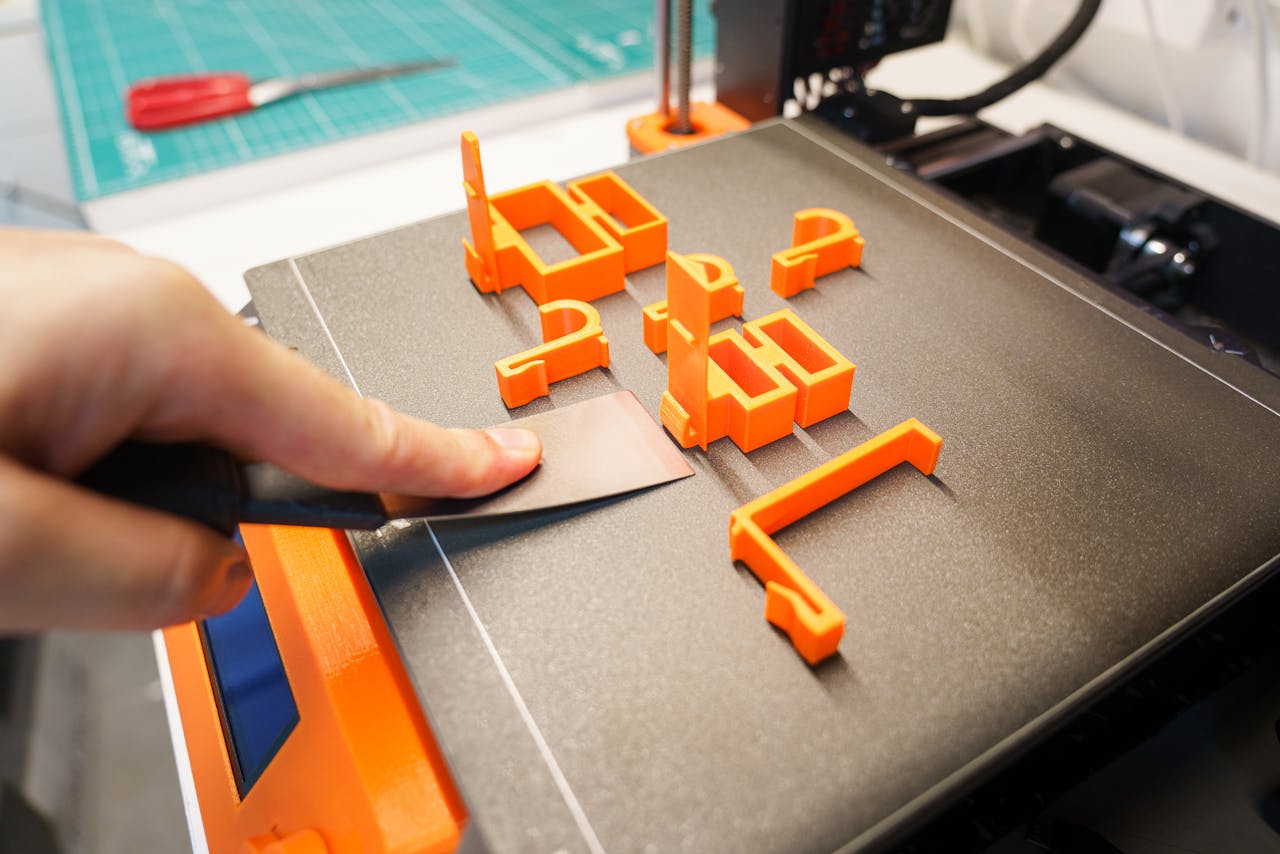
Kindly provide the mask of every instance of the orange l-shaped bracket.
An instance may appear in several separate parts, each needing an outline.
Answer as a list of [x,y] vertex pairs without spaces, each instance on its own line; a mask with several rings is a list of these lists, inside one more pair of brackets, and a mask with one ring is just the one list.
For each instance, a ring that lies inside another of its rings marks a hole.
[[583,373],[597,367],[606,367],[610,364],[608,341],[603,332],[598,311],[588,303],[575,300],[557,300],[538,307],[544,344],[496,362],[495,368],[500,394],[508,409],[521,406],[549,393],[549,384]]
[[909,462],[926,476],[933,473],[943,444],[940,437],[914,417],[731,512],[729,530],[731,559],[743,561],[766,586],[765,619],[785,632],[800,655],[813,666],[835,652],[844,631],[845,616],[820,589],[778,546],[772,535],[903,462]]
[[859,267],[865,242],[848,216],[836,210],[824,208],[812,208],[799,211],[794,216],[792,247],[773,254],[770,288],[784,299],[814,286],[816,277],[829,274],[845,267]]
[[[707,294],[710,310],[710,322],[715,322],[732,316],[741,317],[743,309],[744,290],[728,261],[718,256],[701,253],[694,253],[684,256],[687,260],[700,264],[705,271],[708,284]],[[668,301],[664,299],[643,307],[643,336],[646,346],[657,355],[666,352],[668,345],[668,328],[669,320]]]

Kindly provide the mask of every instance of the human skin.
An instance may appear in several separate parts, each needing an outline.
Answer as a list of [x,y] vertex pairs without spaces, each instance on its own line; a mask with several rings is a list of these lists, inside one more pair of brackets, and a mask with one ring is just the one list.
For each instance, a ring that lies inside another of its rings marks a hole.
[[57,627],[147,629],[224,613],[242,598],[252,579],[243,548],[197,523],[111,499],[79,488],[71,481],[94,461],[126,439],[208,442],[253,459],[268,460],[297,475],[337,489],[464,497],[487,494],[524,476],[538,463],[542,447],[528,430],[450,430],[397,413],[380,400],[363,399],[298,355],[237,321],[183,268],[94,235],[0,229],[0,634]]

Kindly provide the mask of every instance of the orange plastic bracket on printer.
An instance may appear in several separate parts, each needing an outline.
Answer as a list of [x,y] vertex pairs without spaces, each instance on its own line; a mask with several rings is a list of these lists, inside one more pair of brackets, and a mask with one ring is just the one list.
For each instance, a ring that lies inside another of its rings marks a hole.
[[495,368],[500,394],[507,408],[519,407],[549,393],[549,384],[583,373],[597,367],[609,367],[609,346],[601,326],[599,314],[589,303],[573,300],[557,300],[538,307],[544,344],[496,362]]
[[[485,186],[477,136],[468,130],[460,138],[464,178],[472,242],[463,241],[468,274],[479,291],[500,293],[507,288],[522,286],[538,305],[562,299],[589,301],[624,289],[626,273],[661,261],[666,241],[667,219],[612,171],[571,182],[569,193],[552,181],[542,181],[490,196]],[[550,224],[580,253],[575,257],[547,265],[520,234],[522,230]]]
[[711,442],[728,435],[745,453],[790,434],[793,421],[801,420],[805,427],[848,407],[854,366],[788,309],[742,326],[750,341],[734,329],[710,336],[712,311],[711,286],[704,266],[670,251],[667,257],[668,311],[668,385],[659,407],[663,425],[684,448],[698,444],[705,450]]
[[[733,316],[742,317],[744,291],[732,267],[725,259],[710,254],[694,253],[683,256],[688,260],[700,264],[704,267],[709,286],[710,318],[711,323]],[[665,299],[643,307],[643,335],[646,346],[657,355],[667,351],[668,305]]]
[[651,154],[700,142],[722,135],[747,129],[752,124],[749,120],[717,101],[709,103],[699,102],[692,103],[689,118],[693,133],[682,134],[671,131],[672,117],[668,112],[651,113],[631,119],[627,124],[626,131],[631,147],[640,154]]
[[845,616],[809,577],[784,553],[771,536],[903,462],[909,462],[925,476],[933,473],[943,444],[940,437],[914,417],[731,512],[729,533],[731,558],[744,562],[766,587],[765,618],[786,633],[801,656],[813,666],[835,652],[844,632]]
[[836,210],[824,208],[812,208],[799,211],[794,215],[792,247],[773,254],[770,288],[785,299],[814,286],[816,277],[829,274],[843,268],[859,266],[865,242],[848,216]]

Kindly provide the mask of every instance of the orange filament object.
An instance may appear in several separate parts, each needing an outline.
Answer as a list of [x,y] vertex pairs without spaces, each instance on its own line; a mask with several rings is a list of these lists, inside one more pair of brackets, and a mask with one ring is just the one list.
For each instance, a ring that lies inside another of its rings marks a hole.
[[508,408],[518,407],[549,393],[549,384],[609,364],[609,346],[601,326],[599,314],[589,303],[573,300],[557,300],[538,307],[544,344],[494,363],[501,397]]
[[708,444],[709,397],[708,393],[710,320],[709,287],[705,269],[668,250],[666,268],[668,315],[668,385],[660,404],[660,420],[684,449],[698,443],[705,450]]
[[456,850],[468,816],[411,684],[377,602],[345,532],[310,528],[244,525],[240,528],[298,712],[298,721],[243,799],[239,796],[201,628],[194,622],[168,628],[162,634],[209,851],[284,854],[442,854]]
[[[468,274],[479,291],[500,293],[510,287],[522,286],[538,305],[562,299],[589,301],[624,289],[626,273],[660,262],[666,245],[667,219],[612,171],[571,182],[568,193],[552,181],[538,182],[490,196],[485,187],[477,136],[466,130],[461,139],[464,180],[472,242],[463,241]],[[523,237],[520,231],[549,223],[580,253],[575,257],[546,265]]]
[[613,171],[607,172],[568,182],[567,186],[569,193],[579,204],[581,214],[597,222],[617,242],[623,247],[624,269],[628,273],[662,263],[666,252],[668,220]]
[[860,263],[865,242],[849,217],[839,211],[823,208],[812,208],[799,211],[794,216],[792,247],[773,254],[770,288],[781,297],[788,298],[806,289],[813,288],[816,277],[829,274],[845,267],[858,267]]
[[[742,317],[744,291],[732,267],[725,259],[709,254],[694,253],[684,256],[687,260],[703,265],[709,286],[710,322],[715,322],[733,316]],[[643,308],[643,331],[645,345],[656,355],[667,351],[668,314],[667,300],[661,300]]]
[[845,616],[771,538],[774,534],[903,462],[909,462],[924,475],[933,474],[942,446],[941,437],[914,418],[908,420],[731,512],[729,530],[731,558],[745,563],[766,587],[765,618],[786,633],[801,656],[813,666],[834,653],[844,632]]
[[741,115],[720,103],[694,102],[690,108],[690,122],[694,133],[680,134],[671,132],[672,117],[664,113],[651,113],[630,120],[627,125],[627,135],[632,148],[642,154],[650,154],[707,140],[728,133],[747,129],[752,123]]
[[798,391],[793,419],[802,427],[807,427],[848,409],[855,366],[789,310],[781,310],[765,317],[742,324],[742,336],[756,348],[756,358],[776,368]]
[[668,300],[668,388],[661,401],[660,416],[665,427],[685,449],[697,444],[705,450],[711,442],[728,435],[745,453],[790,434],[794,420],[807,426],[847,408],[854,366],[788,309],[743,325],[744,335],[732,330],[711,336],[712,288],[704,265],[669,251],[667,266]]

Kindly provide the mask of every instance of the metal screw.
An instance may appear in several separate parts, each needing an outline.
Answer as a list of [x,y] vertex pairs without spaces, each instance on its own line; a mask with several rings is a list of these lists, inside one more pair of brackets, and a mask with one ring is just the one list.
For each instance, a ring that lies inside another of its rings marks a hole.
[[670,0],[655,0],[656,35],[655,42],[655,62],[659,75],[658,113],[663,116],[670,116]]
[[694,131],[690,121],[691,60],[692,46],[692,0],[678,0],[677,7],[676,45],[677,63],[677,107],[675,120],[671,128],[672,133],[690,134]]

